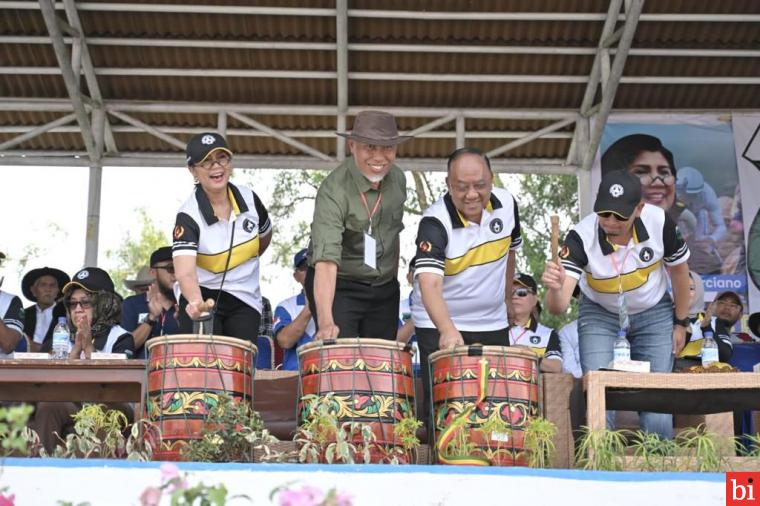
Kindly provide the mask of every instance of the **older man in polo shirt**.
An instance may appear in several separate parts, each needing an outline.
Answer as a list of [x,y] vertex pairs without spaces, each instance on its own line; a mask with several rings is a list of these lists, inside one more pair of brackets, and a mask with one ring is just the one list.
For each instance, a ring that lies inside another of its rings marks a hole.
[[[561,263],[548,262],[542,280],[547,288],[546,305],[552,314],[563,314],[578,283],[583,294],[580,302],[578,326],[581,364],[584,373],[606,367],[613,357],[613,344],[619,330],[626,329],[633,359],[649,361],[652,372],[671,372],[674,358],[684,346],[686,328],[691,324],[688,318],[689,296],[688,249],[675,224],[661,208],[643,202],[639,179],[625,171],[611,171],[602,178],[594,208],[594,214],[587,216],[568,233],[560,257]],[[672,415],[658,413],[642,413],[641,421],[643,429],[669,438],[672,433]],[[668,293],[668,273],[672,281],[673,301]],[[612,425],[613,413],[608,411],[608,425]]]
[[395,119],[392,115],[379,111],[363,111],[356,116],[351,134],[346,135],[352,156],[331,172],[321,185],[316,198],[309,250],[309,266],[305,285],[310,307],[317,325],[315,340],[357,336],[381,338],[392,340],[396,338],[399,289],[397,277],[399,257],[399,234],[403,228],[403,206],[406,199],[406,181],[403,172],[394,164],[398,145],[410,138],[398,134]]

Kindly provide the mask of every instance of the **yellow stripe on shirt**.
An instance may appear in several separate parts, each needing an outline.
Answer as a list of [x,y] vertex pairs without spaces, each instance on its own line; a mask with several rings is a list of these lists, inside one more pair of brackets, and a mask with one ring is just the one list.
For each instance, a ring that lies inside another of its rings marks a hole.
[[[258,234],[255,238],[240,244],[233,246],[228,269],[232,269],[259,255],[259,238]],[[224,271],[228,255],[228,250],[215,254],[204,254],[198,253],[196,262],[197,266],[213,273],[218,274]]]
[[481,244],[470,249],[463,255],[457,258],[449,259],[445,259],[444,274],[449,276],[458,274],[470,267],[491,263],[500,259],[507,255],[511,242],[511,235],[507,237],[493,241]]
[[620,283],[622,282],[622,288],[624,292],[632,291],[644,285],[647,281],[650,274],[661,267],[661,260],[649,266],[621,275],[620,279],[616,276],[609,278],[601,279],[597,279],[587,272],[586,277],[589,287],[599,293],[614,294],[619,292]]

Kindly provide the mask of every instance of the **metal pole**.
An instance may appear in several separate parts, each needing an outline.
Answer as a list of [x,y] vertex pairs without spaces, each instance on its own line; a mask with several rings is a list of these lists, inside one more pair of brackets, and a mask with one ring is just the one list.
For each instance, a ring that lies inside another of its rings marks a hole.
[[546,133],[552,132],[563,128],[571,124],[576,122],[577,118],[570,118],[557,122],[525,136],[494,149],[485,154],[490,158],[494,158],[502,154],[539,138]]
[[174,137],[169,135],[157,128],[149,125],[137,119],[117,111],[109,110],[108,113],[127,123],[137,127],[154,136],[174,146],[183,151],[186,149],[186,143],[182,142]]
[[599,40],[599,42],[587,85],[585,90],[580,109],[580,114],[586,116],[588,109],[592,106],[596,93],[601,73],[601,51],[604,46],[604,40],[608,38],[614,30],[619,15],[622,2],[621,0],[611,0]]
[[455,125],[456,131],[456,149],[459,149],[465,147],[466,137],[466,125],[465,121],[466,119],[464,115],[460,114],[456,116],[456,121]]
[[[336,51],[337,89],[337,110],[336,125],[339,132],[345,132],[346,128],[346,119],[348,108],[349,79],[348,76],[348,29],[347,0],[336,0]],[[337,160],[341,161],[345,159],[346,147],[346,139],[341,136],[336,136],[336,156]]]
[[217,132],[226,138],[228,129],[227,128],[227,115],[225,111],[219,111],[217,118]]

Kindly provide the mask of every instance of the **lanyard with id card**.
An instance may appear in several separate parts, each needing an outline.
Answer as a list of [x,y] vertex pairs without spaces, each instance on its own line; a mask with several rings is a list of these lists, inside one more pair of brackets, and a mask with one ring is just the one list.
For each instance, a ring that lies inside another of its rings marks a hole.
[[364,193],[360,191],[360,197],[368,215],[369,221],[368,231],[364,233],[364,263],[372,269],[376,269],[376,241],[372,234],[372,219],[379,208],[382,198],[382,194],[378,194],[378,197],[372,210],[370,211],[367,199]]
[[610,259],[618,277],[618,301],[619,323],[621,330],[627,330],[630,325],[626,296],[623,287],[621,272],[628,257],[633,248],[627,248],[626,252],[619,266],[617,264],[615,258],[615,252],[610,254]]

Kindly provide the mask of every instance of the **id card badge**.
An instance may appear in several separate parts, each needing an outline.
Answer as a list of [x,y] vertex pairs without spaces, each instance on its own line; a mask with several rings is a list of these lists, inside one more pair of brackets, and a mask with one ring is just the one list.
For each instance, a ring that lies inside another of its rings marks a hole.
[[370,234],[365,232],[364,235],[364,263],[372,269],[376,269],[376,240]]
[[629,317],[628,313],[627,300],[624,292],[620,292],[618,296],[619,320],[620,328],[624,330],[629,329]]

